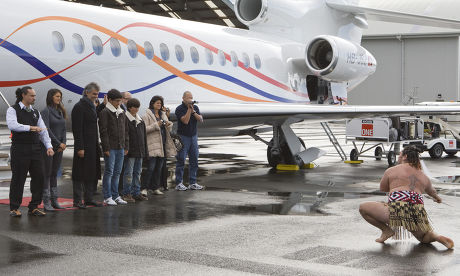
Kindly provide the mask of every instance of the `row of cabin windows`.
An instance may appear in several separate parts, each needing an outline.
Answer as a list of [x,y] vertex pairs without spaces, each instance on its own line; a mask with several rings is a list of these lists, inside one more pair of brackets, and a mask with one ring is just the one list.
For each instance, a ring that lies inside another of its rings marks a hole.
[[[52,34],[53,45],[56,51],[61,52],[64,50],[65,46],[64,38],[60,32],[54,31]],[[85,48],[85,44],[81,35],[75,33],[72,35],[73,47],[76,53],[81,54]],[[97,36],[92,36],[91,41],[93,50],[96,55],[102,55],[103,51],[103,41]],[[121,46],[119,41],[112,37],[109,42],[111,51],[114,57],[119,57],[121,54]],[[136,58],[138,55],[138,49],[136,43],[132,40],[128,40],[127,44],[128,52],[131,58]],[[159,48],[162,60],[167,61],[170,59],[170,54],[168,46],[164,43],[161,43]],[[154,48],[150,42],[145,42],[144,45],[145,55],[150,61],[154,56]],[[179,44],[174,47],[177,62],[183,62],[185,58],[185,54],[183,49]],[[190,56],[193,63],[197,64],[200,60],[200,56],[198,51],[193,45],[190,49]],[[211,50],[205,47],[204,53],[206,62],[209,66],[214,63],[214,56]],[[225,66],[227,61],[225,54],[222,50],[218,50],[217,57],[218,62],[220,65]],[[241,62],[243,63],[244,67],[249,68],[251,65],[251,61],[249,56],[247,53],[243,53]],[[230,54],[230,58],[231,64],[235,67],[237,67],[239,62],[237,54],[233,51]],[[254,65],[257,69],[261,69],[261,60],[258,54],[254,54]]]

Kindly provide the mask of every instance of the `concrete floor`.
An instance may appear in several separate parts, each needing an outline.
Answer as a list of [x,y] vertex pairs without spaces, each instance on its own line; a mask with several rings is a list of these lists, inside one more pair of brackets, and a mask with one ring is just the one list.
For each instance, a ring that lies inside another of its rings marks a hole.
[[[386,162],[366,158],[362,165],[343,164],[318,125],[298,124],[294,130],[311,146],[317,146],[330,152],[315,162],[317,168],[295,172],[275,172],[266,167],[266,146],[247,137],[210,139],[201,138],[199,183],[206,186],[206,191],[167,192],[162,196],[153,196],[149,201],[123,206],[71,210],[50,213],[44,218],[29,217],[13,218],[8,217],[8,206],[0,204],[0,213],[4,214],[0,229],[0,274],[10,275],[50,274],[79,275],[109,274],[152,275],[244,275],[252,274],[269,275],[460,275],[460,254],[455,250],[446,250],[441,244],[421,245],[414,239],[406,241],[389,241],[384,245],[373,242],[381,234],[361,218],[357,210],[360,202],[385,200],[384,194],[378,191],[379,180],[387,166]],[[426,198],[426,207],[436,231],[460,243],[460,187],[456,182],[460,173],[460,158],[445,158],[432,161],[426,153],[422,157],[433,177],[438,177],[435,186],[447,204],[437,204]],[[72,197],[69,166],[71,151],[67,151],[60,188],[63,197]],[[0,183],[0,199],[7,197],[8,172],[0,172],[0,176],[5,182]],[[344,127],[340,125],[332,126],[343,142]],[[1,142],[0,151],[8,146]],[[347,144],[345,152],[351,149]]]

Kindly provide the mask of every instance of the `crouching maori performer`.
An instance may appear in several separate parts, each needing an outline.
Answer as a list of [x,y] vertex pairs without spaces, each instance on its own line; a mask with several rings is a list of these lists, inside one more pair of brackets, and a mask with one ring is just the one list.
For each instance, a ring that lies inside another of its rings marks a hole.
[[429,179],[422,171],[419,156],[419,152],[415,146],[408,146],[400,153],[398,161],[400,164],[386,170],[380,184],[380,191],[389,192],[388,203],[378,202],[366,202],[361,204],[359,210],[365,220],[382,231],[381,237],[375,240],[381,244],[391,237],[395,239],[400,239],[409,238],[411,233],[418,240],[422,243],[431,243],[436,241],[441,243],[448,248],[453,248],[454,243],[450,238],[436,234],[433,230],[424,207],[423,198],[422,194],[425,193],[432,197],[435,202],[441,203],[442,199],[438,196]]

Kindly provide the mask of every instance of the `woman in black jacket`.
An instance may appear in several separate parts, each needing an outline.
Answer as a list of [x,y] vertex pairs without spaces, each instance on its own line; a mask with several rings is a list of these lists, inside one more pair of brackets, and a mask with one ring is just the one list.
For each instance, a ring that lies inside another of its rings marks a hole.
[[67,119],[66,111],[62,103],[62,92],[57,89],[52,89],[48,91],[46,101],[47,107],[41,111],[42,117],[45,124],[48,129],[48,133],[51,139],[52,146],[55,153],[53,157],[46,154],[46,149],[43,150],[45,172],[44,173],[45,178],[42,197],[45,211],[53,211],[56,209],[63,209],[58,202],[57,179],[57,174],[61,164],[63,152],[66,148],[66,117]]

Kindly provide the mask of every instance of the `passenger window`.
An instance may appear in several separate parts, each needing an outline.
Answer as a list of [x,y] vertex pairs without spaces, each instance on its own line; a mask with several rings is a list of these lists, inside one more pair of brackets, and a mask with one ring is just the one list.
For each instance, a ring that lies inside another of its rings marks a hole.
[[74,33],[72,36],[73,40],[73,45],[75,52],[79,54],[83,53],[84,49],[84,42],[82,38],[79,34]]
[[138,50],[137,45],[133,40],[128,40],[127,46],[128,44],[128,50],[129,54],[131,57],[132,58],[136,58],[138,54]]
[[103,51],[103,45],[101,39],[97,36],[93,36],[92,39],[92,44],[93,50],[96,55],[102,55]]
[[261,60],[259,56],[260,55],[255,54],[254,57],[254,64],[257,69],[260,69],[261,67]]
[[111,51],[113,55],[113,56],[118,57],[121,55],[121,48],[120,44],[118,40],[114,38],[111,38],[110,41]]
[[61,33],[57,31],[53,31],[52,34],[52,39],[53,45],[54,47],[57,52],[61,52],[64,50],[65,46],[64,38],[63,37]]
[[208,65],[212,65],[213,63],[213,56],[211,50],[207,48],[205,48],[205,51],[206,61]]
[[236,67],[238,66],[238,58],[237,54],[233,51],[231,53],[231,61],[233,66]]
[[151,43],[149,42],[145,42],[144,44],[145,54],[146,58],[150,60],[152,60],[154,57],[154,49]]
[[192,46],[190,49],[190,52],[191,58],[193,62],[193,63],[197,64],[199,61],[199,54],[196,48]]
[[169,55],[170,57],[169,50],[169,49],[167,45],[163,43],[161,43],[160,46],[160,53],[163,60],[165,61],[169,60]]
[[242,56],[242,60],[245,67],[248,68],[250,65],[250,59],[248,55],[249,54],[243,53]]
[[175,51],[176,57],[179,62],[183,62],[184,60],[184,52],[182,47],[178,45],[175,46]]
[[220,65],[225,66],[226,62],[226,58],[224,52],[221,50],[219,50],[218,53],[218,58]]

